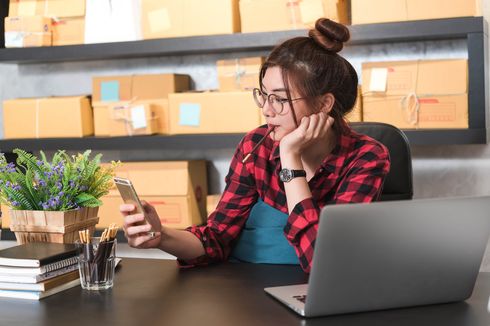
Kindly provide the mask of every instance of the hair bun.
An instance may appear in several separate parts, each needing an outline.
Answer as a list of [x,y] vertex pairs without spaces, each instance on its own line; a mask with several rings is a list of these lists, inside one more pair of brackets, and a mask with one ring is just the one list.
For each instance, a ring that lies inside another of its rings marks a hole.
[[318,44],[328,51],[336,53],[343,49],[343,43],[348,41],[350,38],[350,33],[347,27],[341,24],[326,18],[321,18],[316,21],[315,25],[315,29],[311,29],[308,35]]

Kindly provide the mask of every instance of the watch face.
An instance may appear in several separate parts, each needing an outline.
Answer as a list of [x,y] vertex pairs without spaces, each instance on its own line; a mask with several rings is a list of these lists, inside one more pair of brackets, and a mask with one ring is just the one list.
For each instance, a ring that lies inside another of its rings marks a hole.
[[288,169],[282,169],[279,174],[280,180],[284,182],[290,182],[288,181],[292,180],[292,171]]

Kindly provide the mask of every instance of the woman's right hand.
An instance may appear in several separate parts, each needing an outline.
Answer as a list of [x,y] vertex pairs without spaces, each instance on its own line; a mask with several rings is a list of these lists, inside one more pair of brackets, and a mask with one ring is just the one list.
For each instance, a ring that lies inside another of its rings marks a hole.
[[[136,248],[142,249],[153,248],[158,248],[161,240],[162,232],[162,226],[158,215],[154,207],[146,202],[142,202],[143,208],[145,210],[145,214],[139,213],[135,213],[135,206],[131,204],[124,204],[120,205],[120,211],[124,218],[123,230],[130,246]],[[151,230],[154,233],[150,233]]]

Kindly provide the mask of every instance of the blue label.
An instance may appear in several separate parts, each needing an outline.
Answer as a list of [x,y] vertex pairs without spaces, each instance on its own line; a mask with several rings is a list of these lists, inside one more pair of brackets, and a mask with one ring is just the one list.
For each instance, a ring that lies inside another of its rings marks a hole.
[[181,103],[179,107],[179,125],[184,126],[188,126],[199,127],[200,125],[200,114],[201,108],[200,104],[196,103]]
[[107,82],[102,82],[101,85],[101,101],[118,101],[120,100],[119,95],[119,82],[117,81],[109,81]]

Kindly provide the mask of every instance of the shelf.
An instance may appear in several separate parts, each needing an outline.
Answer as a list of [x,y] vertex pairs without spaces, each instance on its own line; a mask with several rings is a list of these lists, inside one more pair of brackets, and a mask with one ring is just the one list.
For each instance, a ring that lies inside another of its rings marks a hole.
[[[108,137],[60,138],[0,140],[0,152],[9,152],[16,148],[20,148],[29,151],[36,151],[43,150],[45,151],[61,149],[82,151],[87,149],[98,150],[126,150],[149,149],[172,150],[185,150],[220,149],[227,148],[234,149],[245,134],[217,134],[215,135],[208,135],[146,136],[124,137]],[[486,129],[444,129],[440,130],[434,129],[432,130],[404,130],[409,140],[411,145],[440,145],[463,144],[482,144],[486,143]]]
[[[405,42],[462,39],[466,40],[468,55],[468,113],[469,130],[410,130],[406,132],[411,144],[416,145],[486,144],[486,127],[489,85],[488,80],[488,26],[483,17],[462,17],[458,18],[358,25],[349,26],[352,35],[350,45],[363,45],[398,42]],[[25,64],[36,63],[99,60],[152,57],[254,52],[261,51],[267,52],[283,40],[298,36],[306,36],[307,30],[285,31],[171,38],[139,41],[35,48],[7,49],[0,49],[0,63]],[[96,150],[119,150],[153,148],[157,149],[196,150],[203,149],[234,148],[243,135],[201,135],[197,136],[165,136],[143,137],[63,139],[0,140],[0,150],[7,151],[17,147],[32,150],[55,150],[59,148],[70,150],[82,150],[88,148]]]
[[[263,51],[269,51],[273,46],[286,39],[293,37],[306,35],[306,30],[285,31],[204,36],[185,37],[123,42],[64,46],[24,48],[0,49],[0,63],[14,63],[18,64],[33,63],[97,60],[150,57],[159,56],[174,56],[219,53]],[[466,38],[468,34],[486,32],[486,27],[483,17],[465,17],[458,18],[360,25],[349,26],[352,36],[351,45],[375,44],[389,42],[401,42],[444,39],[457,39]]]
[[98,150],[126,150],[149,149],[172,150],[193,150],[212,149],[235,148],[245,134],[210,134],[202,135],[150,136],[118,137],[96,137],[74,138],[54,138],[32,139],[20,139],[0,140],[0,152],[8,152],[16,148],[20,148],[28,151],[49,150],[56,150],[60,149],[69,150],[83,150],[87,149]]

